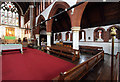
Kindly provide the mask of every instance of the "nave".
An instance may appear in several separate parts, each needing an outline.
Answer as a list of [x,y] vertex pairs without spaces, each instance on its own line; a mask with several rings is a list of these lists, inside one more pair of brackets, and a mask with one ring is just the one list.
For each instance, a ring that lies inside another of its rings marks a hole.
[[[3,81],[12,80],[16,80],[16,81],[20,80],[24,81],[25,80],[39,80],[65,81],[70,80],[68,81],[78,80],[83,81],[87,80],[104,81],[111,81],[115,80],[117,82],[119,81],[119,72],[120,38],[120,2],[90,2],[86,0],[82,2],[78,0],[74,0],[69,2],[69,0],[49,0],[46,2],[43,0],[39,2],[20,2],[0,1],[0,7],[1,5],[0,12],[0,57],[2,58],[0,61],[0,65],[2,65],[0,69],[0,73]],[[1,76],[0,79],[1,81]]]
[[[20,54],[20,53],[18,54],[19,51],[11,51],[13,52],[4,51],[2,58],[2,63],[6,63],[2,65],[3,72],[2,73],[2,77],[3,81],[6,80],[51,80],[57,76],[60,72],[64,72],[69,70],[77,65],[81,64],[82,63],[92,57],[93,55],[83,53],[82,55],[81,53],[81,58],[78,60],[74,62],[73,63],[70,59],[60,56],[58,57],[57,55],[53,53],[47,54],[42,51],[36,49],[26,48],[24,50],[24,55]],[[100,79],[105,80],[110,80],[110,74],[107,73],[110,73],[110,56],[106,54],[105,55],[104,61],[101,62],[97,65],[86,75],[84,77],[82,80],[96,80]],[[108,78],[103,78],[102,76],[106,76]],[[102,74],[103,73],[105,74]]]

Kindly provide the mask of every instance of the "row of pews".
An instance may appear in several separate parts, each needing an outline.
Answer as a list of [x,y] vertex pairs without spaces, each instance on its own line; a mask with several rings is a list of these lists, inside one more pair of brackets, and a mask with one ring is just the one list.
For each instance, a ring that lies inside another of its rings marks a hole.
[[90,54],[93,54],[94,55],[100,52],[101,51],[103,51],[103,48],[101,47],[85,46],[80,46],[79,50],[73,49],[72,48],[72,47],[65,46],[59,45],[52,45],[51,47],[47,46],[46,46],[45,50],[49,51],[58,55],[59,57],[60,55],[71,59],[73,60],[71,61],[74,61],[80,58],[80,57],[79,53],[86,52]]
[[45,50],[52,52],[58,55],[59,57],[61,55],[68,58],[72,59],[72,61],[76,61],[75,60],[80,58],[79,51],[79,50],[72,49],[71,47],[60,46],[56,45],[52,45],[51,47],[47,46],[46,46]]
[[79,80],[84,76],[97,64],[101,61],[104,60],[104,51],[103,51],[99,52],[99,53],[95,55],[91,58],[84,62],[80,64],[66,72],[61,73],[63,72],[61,72],[58,76],[53,79],[54,82],[62,81],[62,82],[66,81],[70,80],[68,81],[73,80],[71,81],[75,80]]
[[91,46],[79,46],[79,49],[82,54],[82,52],[92,54],[96,54],[104,49],[102,48],[104,47]]

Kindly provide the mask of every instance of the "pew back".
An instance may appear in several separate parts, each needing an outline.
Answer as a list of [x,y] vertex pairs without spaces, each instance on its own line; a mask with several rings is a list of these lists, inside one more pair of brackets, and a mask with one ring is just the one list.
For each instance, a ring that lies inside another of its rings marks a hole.
[[61,80],[65,81],[63,80],[79,80],[84,76],[98,63],[102,60],[104,60],[104,51],[102,51],[100,52],[91,58],[77,66],[66,72],[62,73],[59,74],[61,75],[58,75],[55,79],[54,77],[53,81]]

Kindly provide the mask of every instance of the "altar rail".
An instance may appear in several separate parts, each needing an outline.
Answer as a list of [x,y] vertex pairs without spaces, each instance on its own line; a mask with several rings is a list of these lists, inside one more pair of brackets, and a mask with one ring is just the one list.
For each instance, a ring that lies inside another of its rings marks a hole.
[[100,52],[91,58],[77,66],[68,71],[63,73],[61,71],[60,75],[59,75],[53,79],[53,81],[57,81],[62,80],[62,82],[66,80],[79,80],[84,76],[98,63],[102,60],[104,60],[104,51],[102,51]]
[[120,62],[118,61],[120,61],[119,56],[120,58],[120,53],[119,51],[115,57],[115,63],[114,68],[115,66],[114,71],[114,76],[113,80],[116,80],[114,81],[119,82],[119,66]]

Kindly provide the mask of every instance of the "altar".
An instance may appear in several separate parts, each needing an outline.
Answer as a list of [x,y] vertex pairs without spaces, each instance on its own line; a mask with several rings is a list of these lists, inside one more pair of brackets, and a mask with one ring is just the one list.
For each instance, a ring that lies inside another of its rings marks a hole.
[[20,49],[20,52],[23,54],[22,44],[0,44],[0,53],[2,56],[2,51],[5,50],[9,50]]

